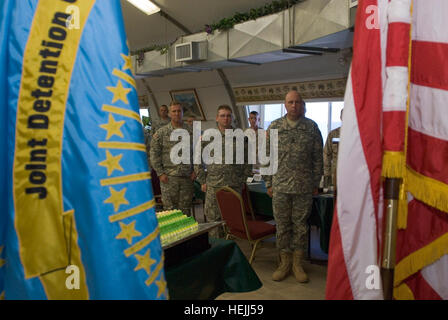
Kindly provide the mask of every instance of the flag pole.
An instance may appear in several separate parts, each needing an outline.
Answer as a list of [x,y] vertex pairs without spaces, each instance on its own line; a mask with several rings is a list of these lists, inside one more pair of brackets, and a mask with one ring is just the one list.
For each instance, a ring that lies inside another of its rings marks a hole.
[[396,257],[395,255],[396,249],[397,219],[398,212],[399,194],[400,184],[402,183],[402,179],[396,178],[386,178],[385,183],[385,204],[386,208],[385,223],[385,227],[383,235],[383,252],[381,274],[382,274],[383,294],[385,300],[392,300],[393,298],[394,273]]
[[[387,175],[390,177],[385,179],[385,188],[384,192],[385,206],[385,227],[383,235],[383,250],[381,274],[382,274],[383,294],[385,300],[393,300],[394,278],[394,273],[396,261],[396,242],[397,232],[398,208],[401,212],[400,221],[400,228],[403,228],[404,219],[403,212],[407,212],[407,208],[406,193],[403,194],[406,183],[406,160],[407,150],[408,130],[410,93],[411,73],[410,75],[411,65],[412,39],[412,24],[410,24],[409,33],[409,45],[407,61],[408,72],[407,93],[406,108],[405,125],[404,129],[405,131],[403,157],[401,164],[401,174],[397,174]],[[409,11],[409,17],[412,17],[413,7],[413,1],[411,1]],[[402,192],[400,201],[400,189]],[[399,205],[404,206],[399,208]]]

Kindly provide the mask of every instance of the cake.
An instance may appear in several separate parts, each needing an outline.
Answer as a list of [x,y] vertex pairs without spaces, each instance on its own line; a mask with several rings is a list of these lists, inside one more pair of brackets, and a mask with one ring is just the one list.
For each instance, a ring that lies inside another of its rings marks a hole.
[[162,246],[175,241],[181,239],[190,234],[198,230],[198,224],[193,217],[188,217],[179,210],[169,210],[167,211],[156,212],[160,233],[161,238]]

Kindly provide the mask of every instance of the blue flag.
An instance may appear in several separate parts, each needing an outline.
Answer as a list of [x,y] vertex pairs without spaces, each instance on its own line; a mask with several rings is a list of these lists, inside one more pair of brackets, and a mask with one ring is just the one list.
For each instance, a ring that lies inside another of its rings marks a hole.
[[25,1],[5,0],[0,4],[0,82],[0,108],[6,119],[1,117],[0,148],[8,151],[0,156],[0,178],[7,183],[1,190],[0,235],[0,292],[7,299],[167,299],[168,295],[163,266],[163,256],[156,216],[136,91],[119,0],[31,0]]
[[[0,113],[5,116],[0,117],[0,203],[0,300],[4,298],[4,271],[6,267],[5,252],[7,217],[7,208],[8,190],[4,182],[7,178],[7,152],[8,148],[7,117],[8,112],[7,103],[7,78],[6,76],[8,71],[7,38],[2,36],[0,39]],[[0,2],[0,35],[7,35],[9,31],[10,22],[12,10],[12,1],[10,2]]]

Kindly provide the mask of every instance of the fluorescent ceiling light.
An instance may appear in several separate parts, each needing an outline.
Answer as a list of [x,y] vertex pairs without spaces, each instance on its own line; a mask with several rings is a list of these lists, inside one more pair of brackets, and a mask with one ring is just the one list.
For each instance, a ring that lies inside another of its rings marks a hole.
[[160,8],[149,0],[127,0],[128,2],[132,4],[139,9],[148,15],[150,15],[156,13],[160,11]]

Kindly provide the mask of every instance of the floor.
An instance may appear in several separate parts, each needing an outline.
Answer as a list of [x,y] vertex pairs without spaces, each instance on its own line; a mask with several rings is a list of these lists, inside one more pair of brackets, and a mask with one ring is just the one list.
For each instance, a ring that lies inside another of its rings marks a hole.
[[[297,282],[292,274],[287,278],[280,282],[273,281],[271,277],[277,266],[277,251],[275,247],[275,238],[270,239],[265,241],[257,252],[254,260],[252,266],[263,284],[261,288],[255,291],[244,293],[225,293],[216,298],[219,300],[318,300],[325,299],[325,292],[327,268],[327,255],[320,250],[319,239],[319,231],[313,227],[311,230],[311,244],[310,251],[311,259],[304,262],[304,268],[311,280],[305,284],[301,284]],[[235,240],[248,259],[251,248],[247,241]],[[195,215],[196,219],[199,223],[204,222],[202,206],[195,206]]]

